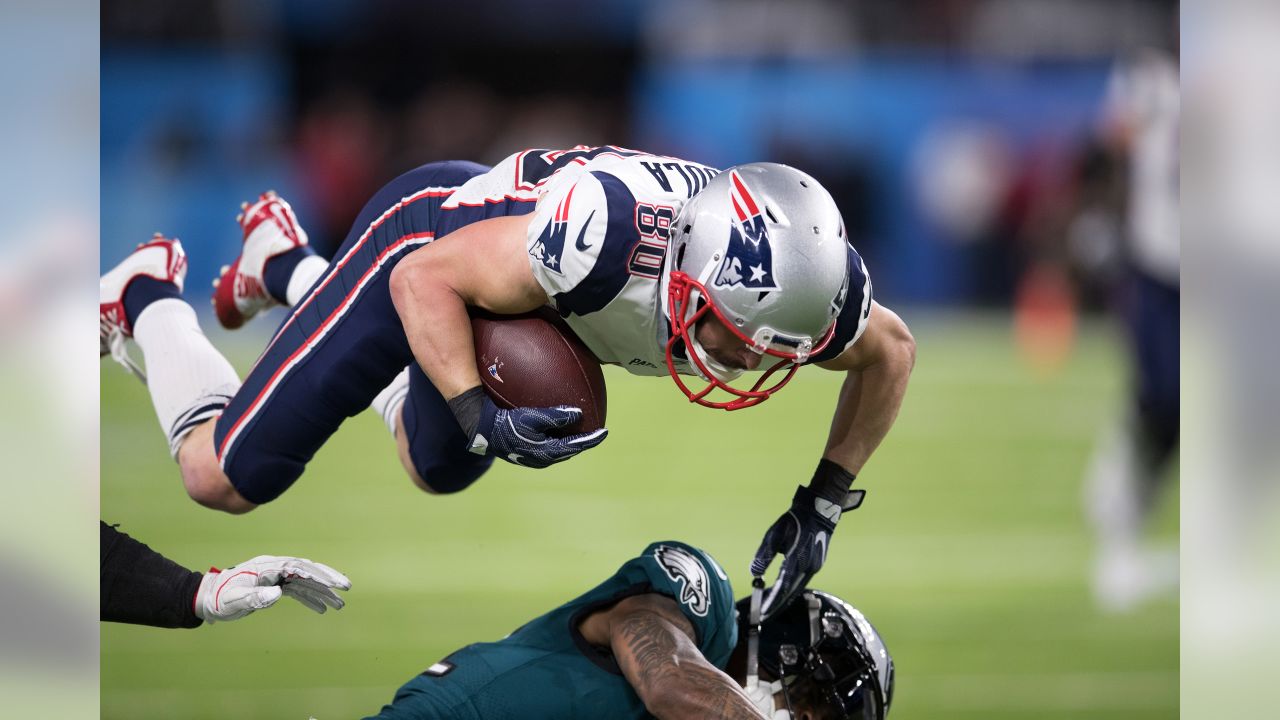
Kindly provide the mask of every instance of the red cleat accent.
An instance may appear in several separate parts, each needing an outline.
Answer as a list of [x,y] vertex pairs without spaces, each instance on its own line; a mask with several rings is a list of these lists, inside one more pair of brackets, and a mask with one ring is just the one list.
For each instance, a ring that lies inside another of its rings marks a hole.
[[242,203],[242,213],[236,217],[244,235],[241,255],[223,270],[215,282],[212,301],[219,324],[228,329],[236,329],[260,312],[282,303],[267,292],[263,278],[265,266],[271,258],[307,244],[308,239],[289,204],[272,191],[262,194],[254,204]]

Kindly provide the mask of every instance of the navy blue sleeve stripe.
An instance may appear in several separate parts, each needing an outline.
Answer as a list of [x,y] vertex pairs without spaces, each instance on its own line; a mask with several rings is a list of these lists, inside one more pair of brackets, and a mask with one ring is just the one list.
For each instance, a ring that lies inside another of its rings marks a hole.
[[864,293],[864,288],[870,296],[870,288],[861,258],[851,246],[847,246],[847,252],[849,272],[849,287],[845,303],[837,319],[837,326],[833,338],[822,352],[810,358],[806,364],[818,363],[834,359],[842,353],[855,336],[864,317],[864,309],[869,312],[870,303]]
[[639,239],[639,232],[634,222],[635,198],[623,182],[613,175],[597,171],[591,173],[601,184],[605,193],[607,209],[607,224],[604,238],[596,262],[585,278],[573,288],[555,296],[556,304],[562,316],[571,314],[584,315],[604,309],[621,291],[629,279],[627,256]]

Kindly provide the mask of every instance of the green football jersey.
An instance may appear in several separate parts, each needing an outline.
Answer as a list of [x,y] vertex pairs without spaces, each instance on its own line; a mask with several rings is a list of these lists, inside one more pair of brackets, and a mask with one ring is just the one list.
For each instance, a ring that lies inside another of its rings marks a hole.
[[650,544],[641,555],[625,563],[612,577],[577,598],[525,624],[499,642],[472,644],[446,657],[400,688],[392,701],[375,718],[402,720],[456,719],[461,720],[594,720],[650,717],[607,649],[589,645],[577,630],[582,619],[629,596],[655,592],[674,598],[695,629],[698,647],[709,661],[723,670],[737,642],[737,627],[732,589],[725,573],[707,553],[686,544],[669,541]]

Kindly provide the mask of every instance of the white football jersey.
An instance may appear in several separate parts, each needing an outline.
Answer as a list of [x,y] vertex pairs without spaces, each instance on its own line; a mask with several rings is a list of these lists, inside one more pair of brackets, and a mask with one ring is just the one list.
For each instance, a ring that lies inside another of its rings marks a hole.
[[1127,127],[1132,134],[1128,229],[1130,234],[1132,259],[1142,270],[1170,284],[1178,285],[1180,260],[1179,173],[1179,125],[1180,103],[1179,69],[1176,59],[1164,53],[1153,51],[1143,54],[1135,61],[1121,67],[1112,77],[1107,99],[1107,114],[1111,120]]
[[[665,347],[670,337],[664,281],[668,238],[673,223],[684,204],[720,171],[698,163],[611,146],[594,147],[580,146],[567,150],[526,150],[506,158],[487,173],[468,181],[445,203],[445,207],[507,199],[537,199],[527,236],[528,259],[534,276],[549,297],[552,306],[601,362],[618,365],[637,375],[667,375]],[[850,247],[851,270],[850,313],[841,313],[837,333],[827,351],[812,359],[818,361],[832,358],[855,341],[866,324],[864,297],[852,288],[870,288],[861,260]],[[679,361],[676,369],[683,374],[695,374],[688,361]]]

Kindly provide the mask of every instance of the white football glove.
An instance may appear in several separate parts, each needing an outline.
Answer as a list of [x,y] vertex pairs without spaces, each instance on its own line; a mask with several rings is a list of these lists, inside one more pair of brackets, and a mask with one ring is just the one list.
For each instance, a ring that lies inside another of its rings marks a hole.
[[791,713],[785,709],[776,709],[775,702],[775,693],[781,690],[782,684],[779,680],[772,682],[759,682],[753,685],[749,683],[744,689],[757,710],[770,720],[791,720]]
[[317,613],[324,613],[328,607],[340,609],[346,604],[333,588],[348,590],[352,584],[345,575],[326,565],[299,558],[262,555],[225,570],[212,569],[203,577],[194,600],[196,616],[207,622],[234,620],[276,603],[282,595],[288,595]]

